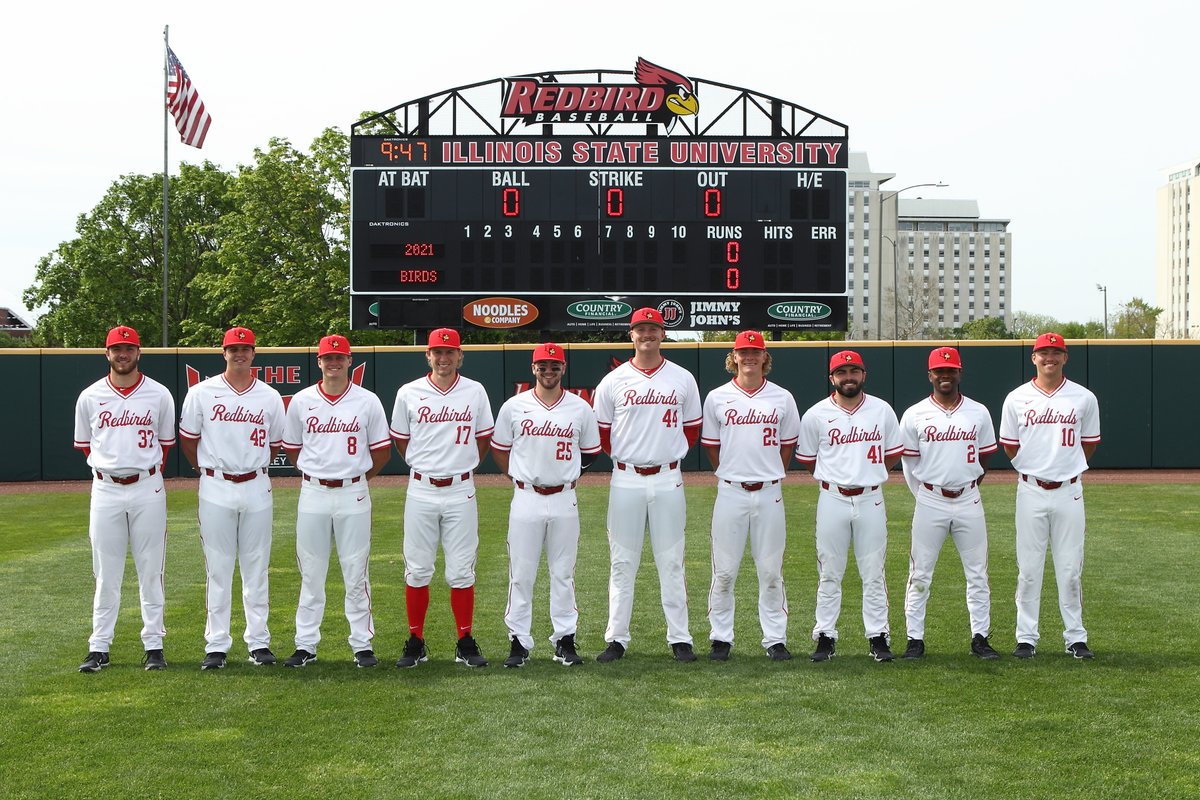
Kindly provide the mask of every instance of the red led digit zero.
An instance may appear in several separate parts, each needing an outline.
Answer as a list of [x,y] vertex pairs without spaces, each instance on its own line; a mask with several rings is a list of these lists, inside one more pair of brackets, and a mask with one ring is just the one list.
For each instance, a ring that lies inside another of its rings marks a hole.
[[731,267],[726,270],[726,288],[730,290],[738,290],[740,287],[740,269],[736,267]]
[[612,187],[607,190],[606,203],[607,217],[622,217],[624,209],[623,194],[623,189],[618,187]]
[[704,194],[704,215],[711,218],[720,216],[722,212],[722,199],[721,190],[717,188],[707,188]]
[[502,212],[505,217],[515,217],[519,216],[520,210],[520,189],[510,187],[504,189],[502,195]]
[[726,248],[726,262],[730,264],[737,264],[740,260],[740,242],[735,240],[727,241]]

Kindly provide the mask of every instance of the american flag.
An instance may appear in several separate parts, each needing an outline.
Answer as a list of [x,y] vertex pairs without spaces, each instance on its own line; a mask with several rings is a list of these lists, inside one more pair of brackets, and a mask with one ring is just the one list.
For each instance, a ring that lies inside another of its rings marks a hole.
[[183,143],[198,148],[202,147],[211,122],[211,117],[208,113],[194,86],[174,52],[167,47],[169,76],[168,74],[167,106],[174,118]]

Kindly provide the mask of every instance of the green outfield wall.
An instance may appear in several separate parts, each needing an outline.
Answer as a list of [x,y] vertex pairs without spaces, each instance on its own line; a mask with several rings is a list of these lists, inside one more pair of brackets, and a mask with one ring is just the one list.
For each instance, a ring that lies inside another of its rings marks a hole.
[[[1188,417],[1187,405],[1200,395],[1200,343],[1147,340],[1092,340],[1070,343],[1067,377],[1089,387],[1099,399],[1103,440],[1091,464],[1097,468],[1200,468],[1200,426]],[[108,373],[102,348],[90,349],[0,349],[4,372],[21,384],[0,394],[0,414],[11,422],[5,431],[0,481],[77,480],[89,477],[84,458],[73,447],[73,407],[81,390]],[[849,345],[861,353],[867,366],[867,391],[889,401],[899,414],[929,393],[926,364],[933,342],[781,342],[770,345],[774,364],[770,378],[793,393],[801,412],[828,393],[827,368],[829,355]],[[1000,409],[1007,391],[1032,378],[1031,341],[958,341],[964,364],[963,392],[988,406],[998,430]],[[494,408],[530,382],[531,345],[467,346],[463,373],[485,384]],[[361,384],[379,395],[389,416],[397,386],[427,373],[423,347],[363,347],[354,351],[354,367],[360,370]],[[141,370],[173,391],[178,410],[191,382],[222,372],[224,363],[219,349],[147,348],[142,352]],[[261,348],[254,361],[260,377],[287,397],[318,379],[314,348]],[[566,345],[568,364],[564,385],[590,400],[592,389],[610,368],[631,356],[631,347],[623,344]],[[723,368],[730,343],[674,343],[663,346],[666,356],[695,374],[702,396],[731,377]],[[167,477],[180,474],[180,454],[175,447],[169,457]],[[404,474],[408,467],[396,454],[384,473]],[[695,449],[685,463],[690,470],[708,467]],[[989,466],[1007,468],[1008,463],[1001,451]],[[282,460],[271,470],[280,474],[294,474]],[[479,471],[496,471],[489,458]],[[603,458],[596,469],[608,467]]]

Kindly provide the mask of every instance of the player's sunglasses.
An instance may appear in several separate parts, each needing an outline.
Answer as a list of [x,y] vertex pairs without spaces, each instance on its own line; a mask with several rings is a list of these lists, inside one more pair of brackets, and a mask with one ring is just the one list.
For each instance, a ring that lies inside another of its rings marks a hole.
[[543,372],[557,373],[563,371],[563,365],[555,363],[554,364],[544,365],[539,364],[535,366],[535,370],[540,373]]

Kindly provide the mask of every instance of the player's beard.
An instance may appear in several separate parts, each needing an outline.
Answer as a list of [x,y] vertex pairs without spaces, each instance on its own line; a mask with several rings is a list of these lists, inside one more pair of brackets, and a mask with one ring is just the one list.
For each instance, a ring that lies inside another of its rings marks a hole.
[[849,399],[857,398],[862,393],[862,384],[848,381],[837,384],[835,389],[838,394]]
[[118,375],[128,375],[137,370],[140,354],[126,361],[121,361],[114,359],[109,361],[112,372]]

